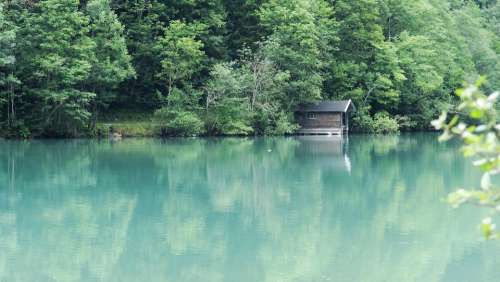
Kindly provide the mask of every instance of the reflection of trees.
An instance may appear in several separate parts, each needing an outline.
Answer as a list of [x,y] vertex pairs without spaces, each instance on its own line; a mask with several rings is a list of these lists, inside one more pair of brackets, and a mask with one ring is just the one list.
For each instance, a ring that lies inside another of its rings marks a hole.
[[[350,277],[356,281],[442,281],[450,263],[462,259],[464,253],[476,239],[474,234],[469,230],[470,222],[474,220],[474,214],[465,214],[450,213],[447,206],[440,201],[449,189],[463,183],[472,182],[475,176],[470,173],[470,169],[463,166],[463,162],[455,152],[425,136],[413,135],[411,139],[400,137],[392,137],[398,141],[385,143],[382,151],[377,140],[370,141],[363,137],[352,138],[350,144],[354,175],[346,191],[335,191],[336,201],[340,202],[331,206],[338,207],[345,203],[343,208],[331,212],[342,215],[340,225],[345,228],[339,241],[351,240],[359,244],[340,247],[337,251],[342,256],[337,256],[335,269],[340,277]],[[352,187],[358,187],[359,191],[352,193]],[[395,145],[391,149],[386,146],[391,143]]]
[[128,224],[135,206],[135,198],[118,193],[112,186],[108,189],[96,190],[99,181],[94,160],[95,154],[93,142],[83,141],[58,141],[48,142],[34,141],[21,143],[15,142],[7,142],[0,145],[5,148],[0,154],[1,164],[11,164],[6,170],[7,174],[0,175],[0,180],[15,184],[6,189],[0,188],[1,199],[15,199],[0,202],[0,242],[0,281],[76,281],[92,279],[103,281],[109,280],[109,270],[119,259],[125,246]]
[[[427,135],[397,136],[351,136],[348,142],[333,138],[294,138],[127,140],[116,143],[92,141],[64,141],[0,142],[0,181],[11,184],[0,187],[0,280],[42,280],[161,281],[336,281],[461,281],[449,271],[463,267],[469,256],[482,259],[485,253],[478,248],[475,233],[468,229],[477,216],[464,210],[450,212],[440,200],[452,187],[475,183],[475,175],[448,144],[439,144]],[[490,262],[474,266],[483,280],[497,272]],[[347,170],[345,153],[349,158],[353,169]]]

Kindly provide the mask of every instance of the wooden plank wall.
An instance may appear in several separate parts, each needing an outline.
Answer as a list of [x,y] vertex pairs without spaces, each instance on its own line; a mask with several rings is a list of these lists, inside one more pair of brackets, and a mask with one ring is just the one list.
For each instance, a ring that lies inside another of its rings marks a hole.
[[341,128],[342,124],[341,119],[341,113],[315,113],[317,119],[311,119],[307,118],[307,113],[299,113],[295,116],[297,121],[302,128]]

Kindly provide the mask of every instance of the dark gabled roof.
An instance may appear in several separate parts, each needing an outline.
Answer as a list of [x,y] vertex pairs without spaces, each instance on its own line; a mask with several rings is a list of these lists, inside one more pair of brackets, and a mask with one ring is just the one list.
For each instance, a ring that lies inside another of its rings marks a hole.
[[351,100],[346,100],[342,101],[322,101],[316,104],[306,104],[300,105],[297,109],[298,112],[346,112],[351,108],[355,111],[355,107]]

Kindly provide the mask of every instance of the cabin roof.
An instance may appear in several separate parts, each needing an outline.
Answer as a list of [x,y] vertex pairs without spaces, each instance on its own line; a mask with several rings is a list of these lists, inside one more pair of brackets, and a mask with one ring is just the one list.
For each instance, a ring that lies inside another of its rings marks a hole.
[[346,112],[350,109],[355,110],[355,106],[350,99],[349,100],[337,101],[328,100],[319,102],[320,103],[312,104],[314,103],[309,104],[305,104],[299,105],[298,109],[297,107],[297,112]]

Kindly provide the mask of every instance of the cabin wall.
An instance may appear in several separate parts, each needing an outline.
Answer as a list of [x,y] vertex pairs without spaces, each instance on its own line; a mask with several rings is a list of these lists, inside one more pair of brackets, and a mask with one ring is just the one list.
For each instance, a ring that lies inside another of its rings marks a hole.
[[342,124],[341,113],[321,112],[319,113],[313,113],[316,115],[316,119],[311,119],[307,118],[307,113],[296,113],[296,119],[297,123],[304,129],[311,128],[341,128]]

